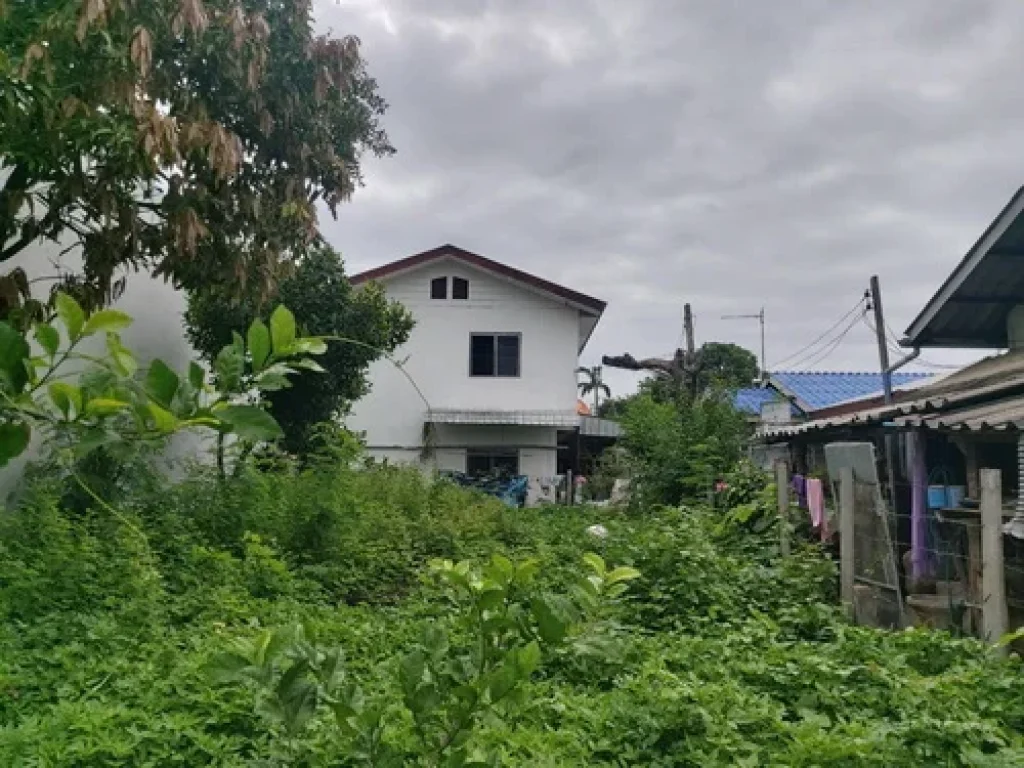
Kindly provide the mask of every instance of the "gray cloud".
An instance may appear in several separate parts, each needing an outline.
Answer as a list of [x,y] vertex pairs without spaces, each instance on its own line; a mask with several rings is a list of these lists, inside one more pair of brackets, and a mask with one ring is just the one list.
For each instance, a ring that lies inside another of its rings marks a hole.
[[[720,315],[767,308],[769,363],[797,351],[855,304],[873,272],[881,275],[890,324],[900,332],[1022,181],[1021,125],[1024,121],[1024,90],[1017,83],[1018,51],[1024,47],[1024,5],[1014,0],[866,0],[854,4],[815,0],[756,3],[742,1],[574,0],[555,4],[533,0],[320,0],[316,14],[322,27],[360,36],[370,68],[392,106],[386,121],[398,154],[366,165],[367,186],[323,229],[355,271],[449,241],[609,300],[609,309],[585,356],[588,363],[607,353],[665,354],[678,342],[682,302],[693,303],[699,340],[730,340],[758,350],[756,322],[722,321]],[[856,327],[821,368],[873,369],[877,351],[866,327]],[[611,380],[621,392],[636,380],[622,373]],[[959,361],[964,354],[933,352],[930,360]]]

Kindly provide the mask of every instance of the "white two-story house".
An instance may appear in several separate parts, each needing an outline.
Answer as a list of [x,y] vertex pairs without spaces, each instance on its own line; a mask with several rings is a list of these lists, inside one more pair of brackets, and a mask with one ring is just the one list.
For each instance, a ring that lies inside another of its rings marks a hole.
[[576,370],[579,356],[604,312],[605,302],[459,248],[448,244],[351,277],[353,285],[380,282],[389,297],[409,308],[417,323],[408,341],[394,356],[402,368],[382,359],[370,367],[371,392],[357,403],[346,424],[353,430],[365,433],[367,448],[375,458],[404,463],[421,463],[430,469],[478,474],[501,468],[530,477],[533,499],[558,476],[558,435],[578,431]]

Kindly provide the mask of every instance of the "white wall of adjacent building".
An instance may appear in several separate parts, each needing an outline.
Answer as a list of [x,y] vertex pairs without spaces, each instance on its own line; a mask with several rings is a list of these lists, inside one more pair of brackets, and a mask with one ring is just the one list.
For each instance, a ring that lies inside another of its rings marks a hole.
[[[413,313],[417,323],[407,343],[394,354],[403,364],[404,373],[385,359],[370,366],[371,393],[356,404],[346,426],[365,433],[372,455],[400,463],[420,462],[427,402],[435,409],[574,412],[580,324],[578,311],[552,298],[455,260],[430,264],[384,282],[390,298],[400,301]],[[197,357],[184,336],[185,296],[169,284],[142,274],[130,275],[127,290],[115,305],[133,317],[135,323],[122,334],[127,345],[136,353],[142,366],[159,357],[180,372]],[[553,427],[437,425],[433,441],[436,451],[429,465],[442,470],[465,471],[467,450],[512,447],[519,451],[520,471],[535,478],[554,477],[557,467],[556,452],[557,430]],[[520,375],[514,378],[469,376],[471,333],[521,333]],[[65,270],[75,270],[79,265],[67,257],[60,258],[61,245],[49,242],[38,244],[4,265],[5,269],[24,267],[38,296],[46,295],[61,261]],[[469,281],[469,300],[430,299],[430,281],[437,276],[459,276]],[[198,455],[208,447],[194,434],[177,439],[172,455]],[[0,471],[0,495],[11,489],[25,466],[21,459]]]
[[[370,366],[371,393],[356,404],[347,422],[349,428],[366,433],[367,445],[375,456],[393,461],[418,462],[421,458],[424,425],[428,409],[475,411],[489,410],[575,413],[580,319],[578,310],[515,282],[453,259],[436,261],[383,280],[388,297],[399,301],[411,311],[417,323],[408,340],[395,354],[403,371],[384,359]],[[442,470],[464,471],[466,451],[476,448],[518,447],[521,472],[536,478],[556,475],[556,427],[437,425],[434,437],[433,465]],[[470,336],[475,333],[520,333],[520,375],[516,377],[479,377],[470,375]],[[461,299],[431,299],[430,282],[437,277],[460,277],[469,281],[469,299]]]
[[[408,341],[393,356],[402,363],[405,374],[388,361],[379,360],[370,367],[371,393],[356,404],[347,423],[356,430],[366,430],[370,446],[381,449],[420,446],[427,402],[432,409],[547,411],[576,411],[576,367],[579,339],[579,312],[521,286],[453,260],[432,263],[382,282],[389,297],[405,305],[417,321]],[[521,333],[521,361],[519,377],[470,377],[470,336],[474,333]],[[430,280],[445,275],[469,279],[469,300],[430,299]],[[423,394],[421,399],[410,379]]]
[[[145,274],[131,274],[128,279],[126,291],[114,306],[133,317],[132,325],[121,333],[126,345],[132,350],[143,367],[154,359],[161,359],[176,371],[184,372],[189,362],[197,357],[185,337],[183,319],[186,303],[184,295],[168,283]],[[82,264],[73,254],[61,256],[63,245],[45,240],[32,246],[0,266],[0,272],[5,273],[17,267],[23,268],[32,284],[33,296],[45,299],[54,283],[54,277],[62,272],[76,272]],[[0,470],[0,499],[15,487],[27,462],[38,455],[38,445],[35,441],[27,453]],[[170,457],[203,455],[207,446],[198,434],[184,434],[175,437],[170,450]],[[102,352],[103,340],[97,339],[83,346],[84,351]]]

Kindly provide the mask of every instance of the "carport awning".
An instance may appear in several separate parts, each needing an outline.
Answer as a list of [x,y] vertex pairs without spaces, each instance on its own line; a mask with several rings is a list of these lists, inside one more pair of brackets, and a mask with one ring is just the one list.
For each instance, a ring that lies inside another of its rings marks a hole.
[[587,437],[598,437],[611,439],[615,439],[621,437],[621,428],[618,422],[606,419],[589,416],[580,416],[579,419],[580,434]]
[[432,409],[427,413],[426,421],[433,424],[470,425],[543,426],[570,429],[578,428],[581,419],[574,410],[472,410],[450,409]]

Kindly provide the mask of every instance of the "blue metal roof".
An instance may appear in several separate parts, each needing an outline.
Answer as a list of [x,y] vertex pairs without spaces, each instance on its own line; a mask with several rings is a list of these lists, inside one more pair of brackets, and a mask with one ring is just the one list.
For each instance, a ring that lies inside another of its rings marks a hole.
[[[880,373],[850,372],[802,372],[772,372],[770,379],[771,383],[796,398],[799,404],[805,405],[811,410],[816,410],[881,393],[883,387]],[[892,385],[897,388],[918,381],[932,377],[932,374],[915,372],[897,372],[892,374]]]
[[781,400],[781,396],[774,390],[770,388],[759,388],[744,388],[736,391],[733,402],[736,409],[743,413],[760,416],[763,404]]

